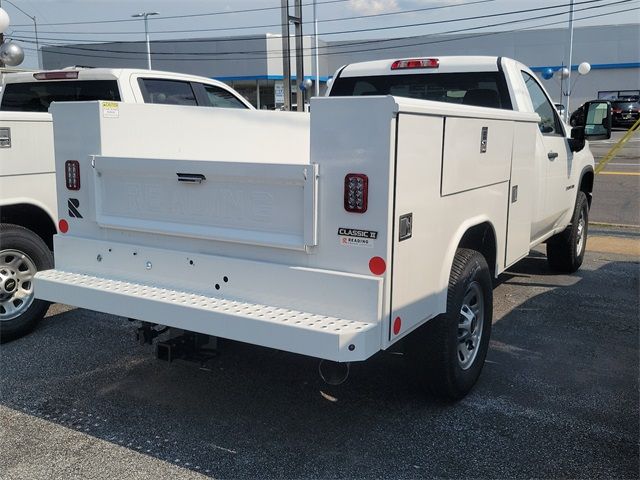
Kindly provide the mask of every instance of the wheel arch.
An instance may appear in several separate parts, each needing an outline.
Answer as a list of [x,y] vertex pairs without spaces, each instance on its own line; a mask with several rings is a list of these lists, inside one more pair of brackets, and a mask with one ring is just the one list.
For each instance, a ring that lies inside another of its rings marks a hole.
[[447,254],[446,261],[443,266],[442,277],[442,285],[447,286],[456,251],[460,248],[469,248],[480,252],[485,258],[493,277],[495,277],[499,267],[497,263],[498,257],[498,247],[496,231],[492,221],[486,217],[480,217],[469,220],[461,225],[451,243]]
[[51,250],[53,250],[53,237],[57,232],[54,216],[43,206],[26,201],[18,202],[0,206],[0,223],[19,225],[32,231],[40,237]]
[[588,166],[583,169],[581,173],[579,186],[578,191],[584,192],[587,198],[589,207],[590,209],[592,202],[594,181],[595,177],[594,170],[592,166]]

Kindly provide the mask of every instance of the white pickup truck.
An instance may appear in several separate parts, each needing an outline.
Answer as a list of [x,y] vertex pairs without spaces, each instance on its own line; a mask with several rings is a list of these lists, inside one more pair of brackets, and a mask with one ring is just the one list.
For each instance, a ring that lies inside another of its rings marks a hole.
[[53,131],[51,115],[47,113],[51,102],[102,100],[131,103],[156,103],[253,109],[250,103],[225,84],[208,78],[166,72],[125,69],[82,69],[72,68],[59,71],[12,73],[4,75],[0,101],[0,341],[8,341],[27,333],[47,311],[48,303],[34,299],[32,278],[37,270],[53,267],[51,250],[57,222],[57,206],[55,189]]
[[[473,388],[485,361],[492,321],[492,279],[529,253],[531,248],[546,240],[550,266],[568,273],[579,268],[584,254],[593,180],[593,159],[584,138],[610,136],[610,112],[605,101],[588,105],[587,125],[579,126],[568,136],[552,102],[529,68],[511,59],[491,57],[445,57],[380,61],[345,66],[337,73],[328,98],[313,98],[310,114],[211,110],[97,102],[53,105],[60,232],[55,238],[56,268],[36,274],[36,297],[140,320],[148,327],[158,325],[280,349],[324,359],[323,376],[336,378],[341,366],[365,359],[401,341],[418,383],[441,397],[458,400]],[[177,343],[160,342],[158,355],[168,359]]]

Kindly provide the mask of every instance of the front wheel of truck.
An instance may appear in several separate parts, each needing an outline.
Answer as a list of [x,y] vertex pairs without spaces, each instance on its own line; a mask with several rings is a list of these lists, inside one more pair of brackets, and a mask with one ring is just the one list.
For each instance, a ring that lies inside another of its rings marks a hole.
[[44,316],[50,303],[34,298],[33,279],[37,271],[53,268],[53,255],[41,238],[31,231],[21,226],[8,224],[0,224],[0,342],[3,343],[20,337],[31,331]]
[[586,246],[588,230],[588,219],[589,209],[587,197],[584,192],[579,191],[577,195],[574,211],[570,225],[562,232],[553,236],[547,240],[547,258],[550,269],[560,272],[572,273],[578,270],[583,262]]
[[483,255],[472,249],[458,249],[454,259],[449,281],[446,312],[431,320],[410,335],[405,341],[405,353],[416,381],[421,387],[437,397],[451,401],[463,398],[474,386],[481,373],[487,353],[492,324],[493,302],[492,280],[489,268]]

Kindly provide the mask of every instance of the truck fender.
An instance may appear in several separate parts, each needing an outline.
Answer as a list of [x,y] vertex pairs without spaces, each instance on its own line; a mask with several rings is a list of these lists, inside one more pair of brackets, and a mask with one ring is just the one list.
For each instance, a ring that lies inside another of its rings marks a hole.
[[17,205],[29,205],[43,211],[49,218],[54,225],[57,223],[57,214],[48,206],[44,203],[29,197],[14,197],[12,198],[5,198],[0,201],[0,208],[6,208]]
[[[454,258],[457,250],[460,246],[465,235],[473,228],[486,223],[490,228],[495,242],[496,250],[494,253],[495,257],[494,263],[488,258],[486,259],[490,269],[494,275],[499,272],[498,259],[497,237],[493,223],[486,215],[478,215],[478,216],[467,219],[460,225],[453,236],[448,248],[445,253],[445,257],[440,274],[440,291],[447,291],[448,287],[449,279]],[[446,296],[444,300],[446,302]]]
[[[588,165],[583,168],[579,177],[579,181],[578,185],[576,189],[576,196],[578,191],[583,191],[587,197],[589,205],[589,207],[591,206],[594,181],[594,169],[592,165]],[[574,200],[575,203],[575,197]]]
[[587,198],[588,204],[588,208],[590,209],[592,201],[592,195],[594,180],[594,170],[591,165],[587,165],[582,170],[580,174],[577,178],[578,182],[573,189],[570,200],[571,201],[571,205],[558,223],[558,227],[555,228],[550,236],[562,232],[571,224],[571,220],[573,215],[575,202],[579,191],[584,192]]
[[[8,199],[2,199],[0,202],[0,209],[3,213],[0,216],[0,221],[8,223],[20,225],[32,231],[36,234],[52,249],[53,245],[53,236],[57,231],[57,215],[53,212],[49,206],[32,198],[15,197]],[[20,211],[27,209],[31,215],[27,218],[24,217],[24,213]]]

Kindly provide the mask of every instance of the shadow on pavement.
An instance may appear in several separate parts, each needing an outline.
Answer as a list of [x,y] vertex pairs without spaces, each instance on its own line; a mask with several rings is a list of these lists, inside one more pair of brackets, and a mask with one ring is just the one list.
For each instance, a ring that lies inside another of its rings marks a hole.
[[[495,322],[489,358],[478,386],[464,401],[452,406],[442,404],[413,389],[402,354],[384,353],[353,367],[348,383],[332,390],[319,381],[315,359],[233,342],[222,342],[222,352],[209,372],[176,363],[168,365],[154,360],[151,347],[139,347],[134,340],[135,326],[124,319],[77,309],[50,317],[33,335],[1,347],[1,404],[20,411],[212,476],[223,478],[488,477],[583,477],[636,478],[638,471],[638,262],[593,262],[574,276],[551,276],[543,256],[532,255],[512,269],[496,289],[496,302],[511,302],[507,312]],[[321,391],[338,401],[328,400]]]

